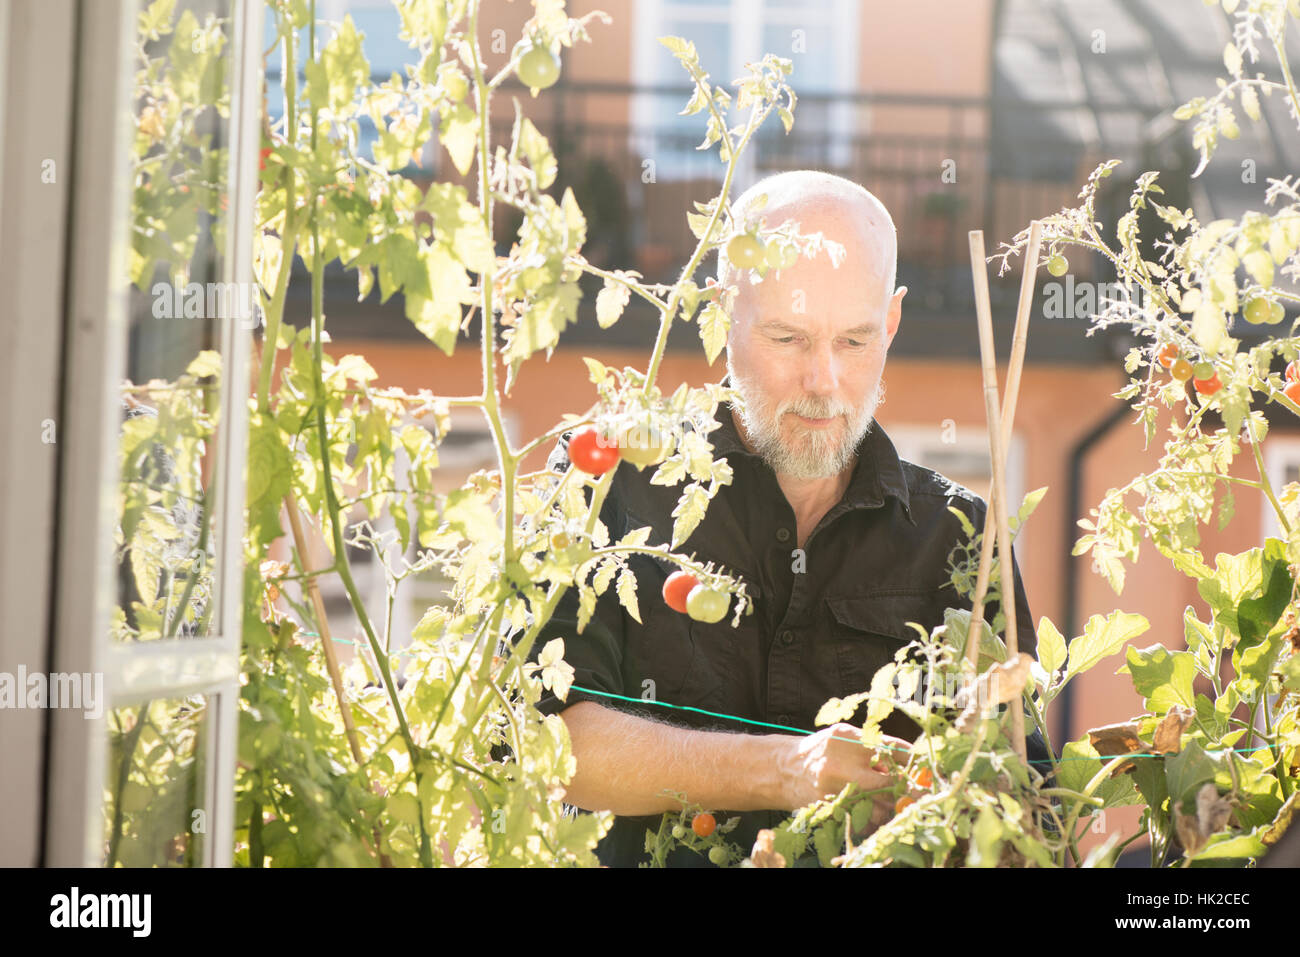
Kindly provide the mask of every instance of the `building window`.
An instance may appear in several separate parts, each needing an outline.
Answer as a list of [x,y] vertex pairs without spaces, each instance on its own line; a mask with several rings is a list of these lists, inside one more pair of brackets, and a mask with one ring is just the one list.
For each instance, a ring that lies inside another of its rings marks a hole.
[[[694,43],[711,83],[723,85],[735,97],[732,81],[746,74],[746,64],[771,53],[793,60],[793,72],[787,79],[798,95],[794,127],[788,136],[778,117],[772,114],[741,159],[739,183],[746,184],[756,179],[755,169],[849,166],[853,133],[862,127],[849,98],[820,95],[853,93],[857,88],[857,2],[837,0],[811,5],[784,0],[638,0],[634,33],[633,80],[638,87],[689,87],[691,81],[671,51],[657,40],[662,36],[679,36]],[[644,92],[635,96],[634,113],[637,140],[629,145],[634,154],[654,160],[657,181],[720,175],[716,154],[695,149],[705,138],[707,121],[703,113],[687,116],[678,115],[688,101],[682,95]],[[749,114],[733,105],[727,125],[744,124]]]
[[[984,428],[956,428],[947,433],[940,425],[890,425],[886,430],[900,458],[934,470],[985,499],[989,496],[992,476],[987,434]],[[1013,434],[1007,458],[1008,507],[1014,514],[1024,497],[1024,443],[1021,436]],[[1014,549],[1018,562],[1022,561],[1033,524],[1032,518],[1015,537]]]
[[[1291,483],[1300,482],[1300,436],[1270,434],[1263,448],[1266,472],[1276,494],[1280,497],[1284,486]],[[1284,538],[1276,515],[1271,505],[1261,497],[1261,523],[1263,537]],[[1289,518],[1294,513],[1288,508]]]

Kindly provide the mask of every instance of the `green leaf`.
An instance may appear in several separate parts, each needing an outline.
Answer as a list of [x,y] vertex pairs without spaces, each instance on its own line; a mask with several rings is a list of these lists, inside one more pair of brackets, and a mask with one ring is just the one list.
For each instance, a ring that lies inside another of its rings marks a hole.
[[673,513],[674,522],[671,547],[675,549],[688,539],[706,513],[709,497],[705,489],[699,483],[692,483],[686,487]]
[[716,302],[709,302],[701,312],[698,323],[700,336],[704,346],[707,360],[711,366],[725,346],[727,341],[730,318],[724,309]]
[[1063,637],[1057,628],[1045,615],[1040,620],[1037,633],[1037,659],[1045,671],[1052,676],[1064,665],[1066,658],[1066,645]]
[[462,177],[467,175],[472,165],[477,147],[479,127],[478,114],[468,105],[462,103],[448,109],[444,113],[441,121],[440,140],[448,152],[455,167]]
[[221,367],[221,357],[219,353],[213,350],[202,350],[189,364],[185,370],[185,374],[196,378],[200,378],[219,374]]
[[420,248],[421,280],[419,289],[429,288],[430,296],[406,288],[406,314],[420,332],[441,348],[449,356],[453,351],[462,318],[461,305],[472,301],[472,285],[464,267],[441,241]]
[[247,498],[249,513],[249,532],[256,542],[267,543],[280,535],[279,515],[281,507],[290,490],[293,471],[293,460],[274,420],[257,412],[250,413],[247,472],[248,478]]
[[1037,507],[1048,490],[1048,486],[1043,486],[1026,494],[1016,515],[1011,518],[1008,524],[1013,536],[1017,533]]
[[618,578],[616,590],[620,602],[627,610],[630,616],[639,624],[641,623],[637,599],[635,574],[628,567],[624,567]]
[[1288,558],[1285,543],[1275,538],[1268,538],[1263,551],[1263,594],[1258,597],[1243,599],[1237,608],[1237,624],[1240,637],[1239,649],[1245,649],[1261,642],[1277,623],[1289,603],[1294,583],[1288,568]]
[[842,698],[834,697],[829,699],[820,707],[814,720],[816,726],[828,725],[847,721],[852,718],[861,702],[866,700],[870,695],[870,691],[864,691]]
[[466,187],[451,183],[435,182],[429,188],[420,207],[434,216],[435,235],[468,270],[477,273],[489,272],[495,266],[495,251],[492,240],[476,207],[469,203]]
[[480,545],[496,542],[500,537],[500,530],[495,512],[480,493],[472,489],[461,488],[447,494],[442,512],[443,521],[466,540]]
[[1180,802],[1185,812],[1190,810],[1190,802],[1194,802],[1196,792],[1205,782],[1214,780],[1216,773],[1216,762],[1208,756],[1197,740],[1193,739],[1187,742],[1179,753],[1165,758],[1165,777],[1169,795],[1172,801]]
[[337,113],[347,113],[351,107],[357,88],[369,82],[369,65],[362,51],[361,40],[350,15],[345,15],[343,22],[338,26],[316,61],[309,61],[303,66],[306,79],[305,98],[318,109],[325,109]]
[[606,278],[603,286],[596,298],[596,314],[598,325],[602,328],[609,328],[620,318],[630,299],[631,291],[625,284]]
[[1232,834],[1223,833],[1212,836],[1204,847],[1192,858],[1193,863],[1211,860],[1256,858],[1267,852],[1267,847],[1255,832]]
[[1063,683],[1076,675],[1088,670],[1103,659],[1117,653],[1130,641],[1149,629],[1149,621],[1140,615],[1116,611],[1104,618],[1099,615],[1090,616],[1084,634],[1069,642],[1067,670]]
[[1126,670],[1131,674],[1135,690],[1145,698],[1147,710],[1157,714],[1164,714],[1176,705],[1194,709],[1195,701],[1192,685],[1197,672],[1194,655],[1183,651],[1170,652],[1164,646],[1157,644],[1141,650],[1129,646],[1126,651],[1127,664],[1120,671]]

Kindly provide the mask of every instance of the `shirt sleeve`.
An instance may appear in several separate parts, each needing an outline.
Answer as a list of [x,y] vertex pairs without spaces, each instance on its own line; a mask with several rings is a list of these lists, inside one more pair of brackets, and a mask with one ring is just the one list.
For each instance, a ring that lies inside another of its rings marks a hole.
[[[617,707],[620,701],[607,695],[625,695],[622,668],[625,637],[625,614],[612,587],[598,597],[593,614],[581,634],[577,629],[579,589],[571,585],[561,597],[551,617],[540,630],[528,657],[534,663],[548,642],[559,637],[564,643],[564,661],[574,669],[573,683],[564,700],[559,700],[551,689],[544,690],[537,706],[542,714],[555,714],[580,701],[590,700],[611,707]],[[614,539],[619,534],[620,510],[613,486],[602,508],[601,519]],[[548,460],[548,469],[561,475],[568,469],[567,443],[571,433],[564,433]],[[588,574],[588,582],[595,575],[594,567]]]

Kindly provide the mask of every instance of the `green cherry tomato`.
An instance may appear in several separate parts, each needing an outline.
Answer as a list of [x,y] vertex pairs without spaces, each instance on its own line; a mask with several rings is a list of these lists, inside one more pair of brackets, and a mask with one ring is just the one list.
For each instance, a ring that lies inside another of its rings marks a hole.
[[1062,254],[1054,254],[1049,259],[1047,263],[1047,268],[1050,274],[1055,277],[1061,277],[1067,272],[1069,267],[1068,261]]
[[1173,362],[1170,370],[1174,379],[1180,382],[1185,382],[1191,378],[1193,374],[1193,364],[1186,359],[1180,357]]
[[671,437],[647,428],[631,427],[623,432],[620,438],[619,447],[622,458],[640,469],[646,466],[652,466],[661,463],[674,450]]
[[703,584],[698,584],[689,593],[686,601],[687,613],[694,620],[710,624],[720,622],[725,616],[730,604],[730,598],[727,593],[715,590]]
[[685,827],[679,824],[672,827],[672,837],[677,840],[683,840],[686,836],[687,832]]
[[710,862],[718,866],[724,866],[728,860],[728,854],[726,848],[722,846],[716,846],[710,849],[708,856]]
[[522,56],[517,67],[517,71],[520,81],[531,89],[545,89],[555,84],[560,76],[561,66],[559,59],[546,46],[533,45]]
[[1255,325],[1267,323],[1271,315],[1271,304],[1265,298],[1253,298],[1247,304],[1244,310],[1244,315],[1248,323]]
[[727,246],[727,256],[729,261],[737,267],[743,269],[750,269],[758,267],[764,260],[764,251],[762,245],[754,237],[747,234],[738,234],[731,239]]
[[1196,362],[1193,368],[1193,373],[1196,379],[1208,379],[1214,375],[1214,368],[1213,364],[1207,361]]

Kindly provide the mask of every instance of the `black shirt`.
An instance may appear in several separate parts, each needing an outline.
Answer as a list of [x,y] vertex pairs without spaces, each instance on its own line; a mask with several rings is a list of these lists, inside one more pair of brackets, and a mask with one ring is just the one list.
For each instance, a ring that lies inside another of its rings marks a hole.
[[[858,444],[856,466],[844,497],[825,514],[798,552],[795,516],[771,469],[758,454],[746,450],[725,402],[715,413],[720,426],[708,435],[715,457],[728,459],[734,480],[717,492],[699,526],[675,551],[718,565],[745,581],[755,609],[733,628],[734,605],[717,625],[698,622],[665,606],[659,592],[675,567],[650,556],[634,555],[628,562],[636,576],[640,625],[621,607],[612,585],[600,596],[590,622],[580,635],[576,629],[578,589],[568,588],[534,645],[533,656],[552,638],[563,637],[566,661],[575,669],[574,685],[635,699],[641,698],[812,731],[817,711],[825,701],[868,689],[873,674],[918,634],[905,623],[915,621],[929,632],[942,624],[945,607],[971,609],[951,584],[950,553],[965,534],[948,506],[956,506],[981,530],[987,505],[977,494],[932,470],[902,460],[877,422]],[[621,461],[600,514],[612,541],[639,527],[651,526],[650,544],[671,542],[674,509],[682,487],[651,485],[652,467],[641,470]],[[783,732],[708,715],[586,693],[574,687],[562,703],[545,691],[538,707],[549,715],[584,700],[696,729],[766,734]],[[645,851],[646,829],[658,830],[662,815],[619,817],[596,851],[603,864],[632,867],[649,859]],[[726,837],[748,853],[759,829],[778,825],[790,812],[712,809],[720,823],[739,812],[742,823]],[[1021,650],[1033,653],[1033,623],[1012,548]],[[913,741],[920,729],[897,710],[881,724],[883,732]],[[703,856],[677,846],[668,859],[669,866],[712,866]],[[566,432],[549,459],[547,467],[562,474],[568,467]],[[1047,757],[1042,737],[1035,731],[1026,744],[1031,759]],[[990,602],[985,617],[992,622],[998,606]],[[851,722],[862,725],[864,706]]]

